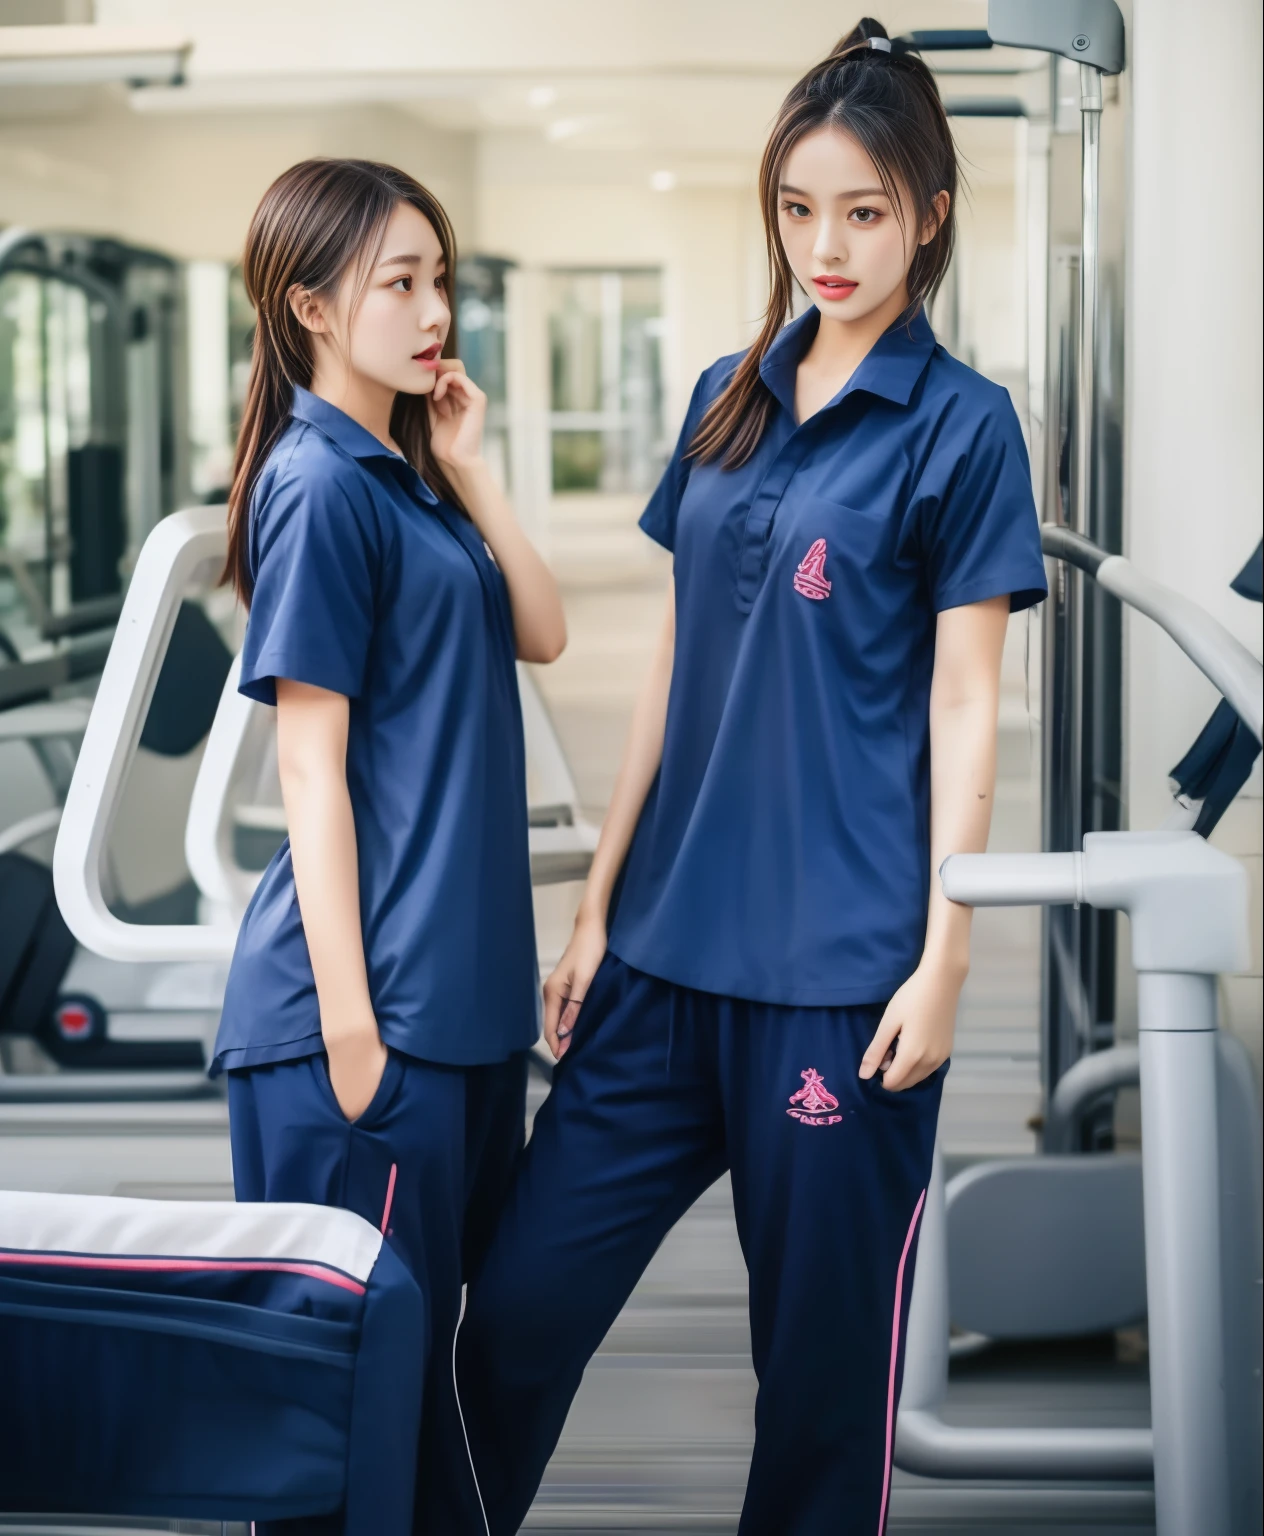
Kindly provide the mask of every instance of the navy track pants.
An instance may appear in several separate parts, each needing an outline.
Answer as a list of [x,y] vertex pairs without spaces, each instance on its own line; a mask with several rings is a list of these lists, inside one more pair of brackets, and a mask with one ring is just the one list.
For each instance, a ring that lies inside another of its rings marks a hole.
[[511,1536],[528,1512],[589,1360],[669,1229],[715,1179],[730,1170],[738,1229],[748,1267],[752,1355],[758,1382],[755,1443],[739,1536],[879,1536],[885,1523],[896,1407],[919,1221],[929,1177],[944,1067],[920,1084],[898,1094],[856,1075],[882,1006],[798,1008],[751,1003],[685,989],[642,974],[608,953],[585,998],[572,1043],[539,1115],[491,1248],[470,1292],[456,1357],[461,1399],[491,1536]]
[[[391,1051],[379,1089],[363,1116],[349,1123],[336,1103],[323,1054],[227,1074],[235,1191],[239,1201],[303,1201],[351,1209],[380,1228],[427,1298],[427,1359],[400,1359],[398,1370],[425,1372],[413,1528],[426,1536],[464,1536],[483,1530],[454,1383],[453,1344],[461,1314],[462,1288],[485,1254],[525,1133],[526,1053],[492,1065],[460,1067],[431,1064]],[[258,1524],[256,1536],[341,1536],[342,1516]]]

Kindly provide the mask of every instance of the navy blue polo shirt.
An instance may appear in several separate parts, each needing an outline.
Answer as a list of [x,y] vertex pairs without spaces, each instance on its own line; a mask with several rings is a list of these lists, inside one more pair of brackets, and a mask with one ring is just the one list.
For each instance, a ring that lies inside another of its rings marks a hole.
[[[250,561],[255,584],[243,649],[240,688],[250,698],[275,705],[277,677],[301,681],[350,698],[346,774],[357,837],[362,931],[371,999],[382,1038],[391,1047],[428,1061],[459,1065],[495,1062],[537,1038],[536,965],[529,863],[524,743],[515,668],[515,643],[507,586],[472,523],[434,495],[410,466],[337,408],[297,388],[289,425],[266,463],[252,502]],[[293,1058],[322,1050],[319,1009],[287,840],[266,869],[241,924],[226,990],[213,1071]]]
[[938,612],[1008,593],[1013,610],[1039,602],[1047,590],[1025,445],[1008,395],[938,347],[924,315],[886,332],[832,402],[798,426],[794,414],[795,373],[820,321],[815,306],[780,332],[760,370],[775,402],[763,439],[746,465],[731,471],[684,457],[703,413],[731,378],[739,357],[726,358],[703,373],[691,400],[679,444],[640,526],[675,555],[676,645],[662,761],[626,861],[611,926],[610,949],[635,968],[690,988],[770,1003],[833,1006],[886,1000],[917,966],[924,942],[929,889],[929,702]]

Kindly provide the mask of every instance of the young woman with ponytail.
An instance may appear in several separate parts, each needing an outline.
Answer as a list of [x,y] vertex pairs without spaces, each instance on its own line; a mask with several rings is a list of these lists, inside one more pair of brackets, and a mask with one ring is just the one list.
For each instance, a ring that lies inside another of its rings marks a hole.
[[[672,1223],[727,1170],[750,1277],[751,1348],[760,1389],[741,1536],[883,1531],[913,1263],[958,999],[968,966],[970,912],[945,899],[935,874],[947,854],[985,848],[992,804],[1001,652],[1009,613],[1039,601],[1046,589],[1025,446],[1008,396],[936,346],[924,309],[951,260],[957,173],[954,144],[933,77],[918,57],[867,19],[789,92],[771,134],[758,180],[772,276],[768,315],[754,346],[707,369],[694,391],[676,452],[641,522],[675,556],[673,596],[569,946],[545,989],[545,1029],[559,1063],[488,1257],[471,1291],[457,1373],[491,1536],[515,1532],[537,1488],[588,1360]],[[794,285],[813,302],[790,320]]]
[[[480,453],[486,400],[455,359],[453,232],[441,207],[410,175],[388,166],[353,160],[309,160],[285,172],[264,195],[247,235],[243,273],[258,322],[230,504],[228,576],[249,609],[239,688],[277,711],[277,756],[290,836],[268,866],[243,919],[228,981],[212,1072],[227,1072],[235,1187],[239,1199],[311,1202],[349,1207],[380,1228],[413,1272],[426,1298],[430,1358],[398,1364],[425,1377],[417,1486],[418,1530],[461,1533],[474,1489],[451,1369],[463,1285],[478,1264],[524,1136],[526,1053],[537,1035],[536,968],[527,836],[526,777],[514,658],[552,661],[566,640],[557,588],[494,484]],[[340,1532],[340,1516],[280,1523],[277,1532]]]

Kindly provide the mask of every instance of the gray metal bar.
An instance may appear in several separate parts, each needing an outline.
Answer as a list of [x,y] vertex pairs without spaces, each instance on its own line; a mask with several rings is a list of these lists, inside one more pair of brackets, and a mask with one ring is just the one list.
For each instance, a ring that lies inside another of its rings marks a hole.
[[905,1460],[904,1425],[907,1415],[925,1412],[939,1413],[948,1386],[950,1318],[947,1248],[946,1187],[941,1148],[936,1141],[931,1176],[917,1242],[915,1272],[906,1331],[905,1362],[895,1444],[895,1463],[908,1471],[919,1469]]
[[974,907],[1081,903],[1084,899],[1082,865],[1083,855],[1076,853],[954,854],[945,859],[940,870],[942,890],[949,900]]
[[923,1476],[946,1478],[1060,1479],[1071,1478],[1147,1480],[1152,1475],[1153,1453],[1150,1430],[1107,1428],[1080,1429],[946,1424],[940,1415],[948,1386],[949,1339],[946,1195],[941,1151],[937,1147],[921,1225],[906,1338],[906,1362],[896,1427],[894,1461],[902,1470]]
[[1093,473],[1096,338],[1098,294],[1099,188],[1100,130],[1102,107],[1101,74],[1091,65],[1080,65],[1082,152],[1082,220],[1081,227],[1079,331],[1076,365],[1076,405],[1073,468],[1072,530],[1084,536],[1090,528]]
[[929,29],[911,31],[900,41],[906,41],[918,50],[935,51],[963,51],[990,50],[993,46],[993,41],[987,30]]
[[1055,523],[1046,523],[1041,526],[1042,550],[1046,556],[1059,559],[1095,577],[1101,566],[1110,556],[1089,538]]
[[1143,1176],[1157,1536],[1228,1536],[1230,1529],[1221,1295],[1215,1008],[1215,977],[1151,973],[1137,977],[1143,1123]]
[[1131,1045],[1118,1045],[1083,1057],[1066,1071],[1060,1079],[1049,1102],[1042,1138],[1043,1150],[1050,1154],[1078,1152],[1077,1134],[1083,1113],[1095,1100],[1120,1087],[1138,1085],[1140,1075],[1139,1047]]
[[[1091,527],[1095,460],[1094,447],[1099,218],[1099,161],[1101,106],[1101,78],[1096,68],[1081,65],[1082,195],[1078,330],[1076,349],[1070,523],[1072,533],[1086,537]],[[1086,830],[1084,749],[1087,702],[1085,695],[1085,593],[1083,572],[1073,565],[1066,584],[1066,664],[1068,684],[1067,736],[1070,773],[1067,785],[1070,848],[1079,848]],[[1090,984],[1084,967],[1082,922],[1072,920],[1060,937],[1064,939],[1073,994]],[[1066,1067],[1059,1051],[1058,1068]],[[1080,1052],[1087,1048],[1087,1041],[1080,1040]]]
[[1026,104],[1021,98],[979,97],[949,97],[944,99],[944,111],[949,118],[1025,118],[1029,115]]
[[[946,1478],[1067,1479],[1149,1480],[1153,1472],[1154,1454],[1151,1430],[1143,1428],[1070,1428],[951,1425],[926,1410],[901,1410],[898,1417],[895,1460],[900,1469],[923,1476]],[[1199,1529],[1211,1536],[1211,1527],[1180,1526],[1182,1536]]]
[[1125,557],[1108,553],[1086,536],[1048,522],[1041,527],[1042,548],[1047,556],[1061,560],[1096,579],[1102,589],[1156,622],[1222,694],[1257,738],[1264,739],[1264,667],[1237,639],[1206,610],[1179,592],[1143,574]]
[[1098,574],[1099,586],[1159,624],[1221,693],[1258,740],[1264,739],[1264,667],[1234,636],[1192,600],[1142,574],[1122,556],[1112,556],[1103,562]]
[[125,1071],[104,1069],[95,1071],[63,1071],[22,1074],[0,1073],[0,1104],[23,1103],[84,1103],[93,1102],[124,1103],[222,1097],[222,1090],[201,1071]]

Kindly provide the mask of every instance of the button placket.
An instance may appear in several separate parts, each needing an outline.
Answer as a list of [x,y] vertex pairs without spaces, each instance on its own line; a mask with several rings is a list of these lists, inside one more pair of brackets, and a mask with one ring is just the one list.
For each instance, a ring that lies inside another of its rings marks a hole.
[[805,427],[797,428],[775,456],[751,502],[744,527],[735,594],[739,612],[750,612],[762,584],[764,557],[769,533],[776,512],[810,446],[810,436]]

